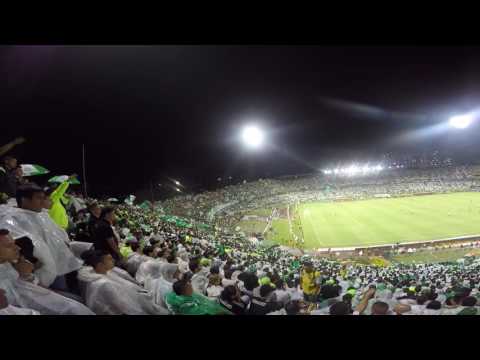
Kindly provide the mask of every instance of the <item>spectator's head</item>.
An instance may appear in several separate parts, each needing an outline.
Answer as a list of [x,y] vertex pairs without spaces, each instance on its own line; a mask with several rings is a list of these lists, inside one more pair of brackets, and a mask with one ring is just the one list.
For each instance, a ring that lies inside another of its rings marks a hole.
[[428,297],[424,295],[421,295],[417,297],[417,301],[416,299],[418,305],[423,305],[428,301]]
[[289,315],[298,315],[301,309],[301,307],[299,301],[289,301],[285,306],[285,310],[288,316]]
[[284,289],[285,285],[285,283],[279,276],[274,283],[275,287],[280,290],[280,289]]
[[35,268],[33,263],[26,259],[22,256],[20,256],[17,262],[14,263],[13,266],[20,276],[23,277],[29,276],[33,273],[34,269]]
[[8,170],[12,170],[17,168],[17,159],[11,156],[5,156],[2,160],[3,166],[7,168]]
[[46,189],[45,190],[45,195],[43,204],[43,208],[49,210],[50,210],[53,204],[53,203],[50,197],[51,194],[54,190],[54,188],[50,187]]
[[115,211],[116,210],[112,207],[106,207],[101,210],[101,219],[102,219],[110,223],[110,224],[114,224],[116,220]]
[[[250,291],[254,291],[252,290],[259,286],[258,279],[258,278],[255,274],[251,273],[244,273],[246,274],[243,278],[244,285],[247,290]],[[240,280],[240,275],[239,278]]]
[[145,246],[143,249],[143,254],[150,257],[155,257],[155,248],[152,246]]
[[224,277],[227,279],[231,279],[232,275],[234,271],[231,269],[227,269],[229,270],[224,270]]
[[260,287],[260,296],[263,298],[267,298],[275,289],[270,285],[265,284]]
[[36,212],[41,212],[43,208],[45,200],[45,193],[43,189],[38,186],[34,184],[26,184],[18,187],[16,193],[16,198],[18,207],[24,209]]
[[20,248],[20,255],[24,257],[27,260],[34,264],[39,260],[33,255],[34,250],[34,246],[32,240],[25,236],[15,240],[16,245]]
[[23,177],[23,170],[21,166],[17,166],[15,169],[15,174],[18,179]]
[[304,263],[304,268],[307,273],[310,273],[314,271],[314,268],[312,262],[308,262],[308,261]]
[[9,262],[14,262],[18,261],[20,254],[20,248],[16,245],[14,240],[11,236],[8,230],[4,229],[0,229],[0,263]]
[[475,306],[477,304],[477,300],[476,298],[472,296],[469,296],[463,299],[461,304],[462,306],[471,307]]
[[230,286],[226,286],[221,293],[220,298],[225,301],[230,302],[235,300],[239,300],[240,296],[240,292],[237,287],[233,285],[228,285]]
[[133,252],[138,252],[136,251],[140,250],[140,245],[138,241],[127,241],[126,245],[127,244],[131,248]]
[[175,263],[177,262],[177,258],[175,253],[172,251],[173,252],[169,252],[167,257],[166,258],[167,262],[171,264]]
[[340,302],[336,302],[336,303],[330,306],[329,311],[330,315],[350,315],[351,313],[351,305],[348,303],[341,301]]
[[388,304],[384,302],[379,301],[377,302],[376,302],[372,305],[371,314],[374,315],[387,315],[389,308]]
[[212,266],[210,270],[210,274],[214,275],[218,275],[220,274],[220,270],[218,266]]
[[201,267],[200,262],[198,258],[194,258],[189,261],[189,265],[188,265],[191,272],[194,274],[200,271],[201,269]]
[[220,275],[218,274],[211,274],[209,278],[209,285],[212,286],[220,286],[222,282],[222,279]]
[[350,293],[347,293],[343,295],[342,300],[344,302],[351,305],[353,297],[354,296]]
[[99,218],[100,218],[102,210],[101,209],[98,204],[99,203],[94,202],[92,203],[90,203],[87,208],[88,208],[88,210],[94,217]]
[[324,285],[326,286],[322,286],[320,294],[321,294],[322,298],[327,299],[329,299],[334,298],[339,296],[341,289],[341,287],[336,285]]
[[433,300],[434,301],[430,301],[426,307],[426,309],[436,310],[440,310],[441,308],[441,303],[439,301]]
[[185,279],[184,279],[176,281],[173,285],[173,290],[177,296],[190,296],[193,294],[193,290],[192,285],[190,281]]
[[84,261],[86,265],[94,267],[95,272],[101,274],[105,274],[109,271],[114,268],[114,261],[111,255],[103,251],[97,250],[89,250],[84,252],[81,256]]
[[398,303],[400,304],[396,304],[393,310],[397,315],[402,315],[411,311],[411,306],[407,304],[402,304]]

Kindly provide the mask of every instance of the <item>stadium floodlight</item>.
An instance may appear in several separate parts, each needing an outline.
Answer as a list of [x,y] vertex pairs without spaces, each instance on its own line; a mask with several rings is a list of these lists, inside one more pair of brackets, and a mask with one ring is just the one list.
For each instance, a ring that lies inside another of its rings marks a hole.
[[180,192],[182,191],[178,188],[176,188],[174,189],[178,192]]
[[247,126],[243,129],[242,133],[242,137],[243,141],[248,147],[253,148],[257,148],[263,143],[264,135],[263,133],[258,127],[254,126]]
[[179,181],[175,180],[174,183],[178,186],[180,186],[181,185]]
[[474,118],[472,114],[467,114],[463,115],[460,115],[454,116],[449,119],[449,124],[453,127],[459,129],[464,129],[468,127],[473,122]]

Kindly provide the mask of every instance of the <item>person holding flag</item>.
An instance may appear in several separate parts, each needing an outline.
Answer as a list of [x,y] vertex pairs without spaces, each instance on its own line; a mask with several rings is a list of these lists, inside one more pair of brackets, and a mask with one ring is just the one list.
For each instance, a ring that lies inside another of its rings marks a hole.
[[73,173],[67,180],[60,184],[57,188],[52,191],[47,191],[47,195],[48,195],[46,208],[49,209],[49,214],[51,218],[58,226],[64,230],[67,230],[69,223],[68,215],[62,202],[67,204],[67,201],[64,195],[68,188],[70,184],[70,180],[75,179],[77,175]]

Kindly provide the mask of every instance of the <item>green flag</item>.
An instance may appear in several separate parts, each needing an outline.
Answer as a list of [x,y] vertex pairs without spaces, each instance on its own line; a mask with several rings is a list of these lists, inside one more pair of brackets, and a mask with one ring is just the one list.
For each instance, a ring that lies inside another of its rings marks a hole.
[[78,185],[81,183],[77,180],[79,179],[74,178],[69,180],[69,176],[65,175],[60,175],[62,176],[55,176],[49,179],[48,182],[51,183],[62,183],[68,180],[71,185]]
[[21,164],[21,168],[24,176],[32,176],[43,175],[49,173],[49,170],[39,165],[25,164]]

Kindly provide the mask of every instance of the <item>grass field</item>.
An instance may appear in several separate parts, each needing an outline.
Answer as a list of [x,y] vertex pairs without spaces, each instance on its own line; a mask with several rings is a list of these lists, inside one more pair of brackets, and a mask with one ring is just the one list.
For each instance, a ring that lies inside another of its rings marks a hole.
[[316,248],[366,246],[438,239],[466,235],[480,234],[480,193],[454,193],[422,196],[329,203],[316,203],[302,204],[299,209],[305,242],[305,248]]

